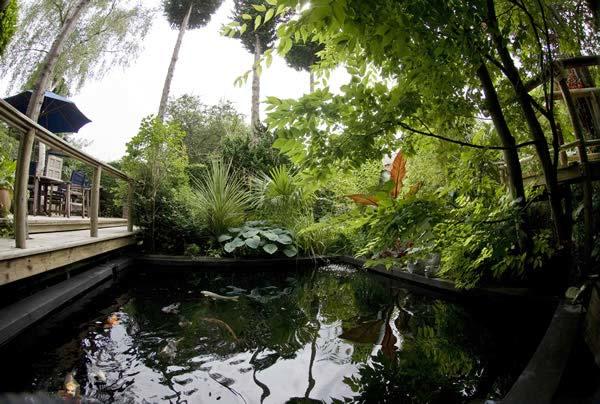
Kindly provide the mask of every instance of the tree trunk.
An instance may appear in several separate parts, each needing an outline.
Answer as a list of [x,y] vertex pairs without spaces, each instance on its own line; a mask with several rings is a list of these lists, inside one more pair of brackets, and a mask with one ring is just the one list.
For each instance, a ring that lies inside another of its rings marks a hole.
[[[74,7],[72,13],[65,21],[47,56],[42,63],[40,75],[34,87],[27,110],[26,115],[36,122],[38,120],[43,102],[45,93],[49,88],[52,73],[66,41],[74,29],[83,10],[90,2],[90,0],[80,0]],[[46,147],[43,143],[39,143],[38,152],[38,157],[37,174],[43,175],[45,167]]]
[[522,251],[526,251],[530,245],[527,231],[525,205],[526,207],[526,199],[523,182],[522,171],[515,139],[510,130],[504,116],[495,87],[485,64],[482,64],[477,70],[477,74],[480,80],[486,98],[487,108],[503,146],[507,148],[503,150],[504,161],[506,165],[509,187],[512,199],[517,202],[520,209],[520,216],[517,225],[517,230],[520,247]]
[[309,70],[309,83],[310,93],[313,93],[315,88],[315,81],[314,74],[312,70]]
[[477,71],[478,76],[481,82],[486,99],[488,111],[490,114],[496,130],[501,140],[503,147],[508,148],[503,150],[504,160],[506,164],[511,195],[514,200],[518,200],[519,206],[524,207],[526,201],[522,175],[522,171],[515,140],[509,128],[502,111],[498,96],[486,65],[482,64]]
[[511,83],[529,129],[531,137],[535,142],[535,148],[540,161],[544,177],[550,205],[552,217],[558,241],[561,246],[566,247],[570,245],[570,236],[566,224],[562,207],[556,173],[551,159],[547,141],[530,100],[530,97],[521,78],[508,49],[505,44],[501,35],[495,12],[494,0],[487,0],[488,12],[488,22],[494,43],[503,65],[503,73]]
[[[52,45],[41,66],[40,74],[35,85],[25,114],[36,123],[39,118],[45,92],[48,87],[50,79],[57,61],[67,40],[74,29],[84,9],[92,0],[80,0],[75,5],[69,17],[66,19]],[[15,209],[16,237],[16,244],[18,248],[25,248],[27,235],[26,230],[19,226],[20,221],[25,223],[27,218],[27,187],[29,171],[29,167],[35,135],[34,131],[30,130],[20,138],[18,161],[20,162],[16,175],[15,194],[16,205]]]
[[251,122],[253,138],[253,142],[257,140],[259,128],[260,128],[260,114],[259,110],[260,106],[260,78],[259,69],[260,57],[262,53],[262,48],[259,36],[255,33],[255,48],[253,70],[251,110]]
[[181,24],[177,40],[175,45],[166,78],[164,84],[158,112],[158,118],[162,121],[166,112],[167,105],[170,91],[171,84],[174,74],[175,69],[183,38],[188,27],[193,6],[191,4]]

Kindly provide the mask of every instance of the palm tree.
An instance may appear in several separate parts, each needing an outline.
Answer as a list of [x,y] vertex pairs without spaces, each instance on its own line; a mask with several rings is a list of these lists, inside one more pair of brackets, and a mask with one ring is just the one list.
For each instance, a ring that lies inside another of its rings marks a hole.
[[163,0],[163,5],[164,13],[172,28],[179,29],[178,37],[174,48],[169,67],[163,88],[158,114],[158,118],[162,120],[166,112],[171,83],[178,57],[184,35],[187,29],[196,29],[204,26],[209,22],[212,15],[219,7],[224,0]]

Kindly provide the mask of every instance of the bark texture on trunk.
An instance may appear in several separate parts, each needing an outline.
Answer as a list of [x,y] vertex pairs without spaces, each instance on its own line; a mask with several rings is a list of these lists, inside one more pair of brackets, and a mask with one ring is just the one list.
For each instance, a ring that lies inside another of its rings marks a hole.
[[309,85],[310,93],[313,93],[315,88],[315,79],[314,74],[312,70],[310,70],[309,73]]
[[491,115],[494,126],[501,140],[503,146],[507,148],[503,150],[503,156],[507,171],[509,188],[512,199],[516,201],[521,210],[518,222],[516,226],[518,235],[519,245],[522,251],[526,251],[530,245],[530,241],[526,230],[527,224],[525,208],[526,204],[526,199],[523,182],[522,170],[516,145],[516,141],[512,134],[503,114],[499,98],[488,70],[484,63],[477,70],[477,74],[480,80],[485,95],[488,111]]
[[515,92],[531,136],[535,143],[535,147],[543,172],[556,234],[559,242],[563,246],[570,246],[570,233],[567,227],[562,207],[557,179],[557,175],[552,162],[547,141],[540,123],[537,117],[526,88],[501,35],[495,11],[494,0],[487,0],[488,14],[488,22],[494,43],[504,68],[503,72],[510,82]]
[[[92,0],[80,0],[74,6],[61,28],[42,64],[40,74],[36,83],[25,114],[36,123],[39,117],[45,93],[50,83],[51,77],[58,59],[67,40],[73,31],[85,7],[89,5]],[[16,246],[21,249],[26,247],[27,230],[26,226],[27,214],[27,187],[32,150],[35,136],[34,130],[30,130],[22,136],[20,140],[15,189],[15,232]]]
[[167,74],[164,84],[159,107],[158,114],[158,119],[163,120],[165,115],[172,81],[184,35],[188,27],[193,6],[191,4],[180,26],[178,37],[173,52]]
[[487,102],[487,108],[503,146],[507,148],[503,150],[503,155],[507,168],[510,192],[514,200],[519,200],[519,206],[524,207],[526,202],[523,182],[521,165],[519,160],[518,151],[516,148],[516,141],[512,134],[504,117],[497,93],[485,64],[482,64],[477,71]]
[[260,77],[258,69],[262,52],[262,48],[259,36],[255,33],[255,48],[253,69],[251,109],[251,121],[253,137],[253,140],[256,141],[258,134],[258,130],[260,127],[260,114],[259,110],[260,106]]

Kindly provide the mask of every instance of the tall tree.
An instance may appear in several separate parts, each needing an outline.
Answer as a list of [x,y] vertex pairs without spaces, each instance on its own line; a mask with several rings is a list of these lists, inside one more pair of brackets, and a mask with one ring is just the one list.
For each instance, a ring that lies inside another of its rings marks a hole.
[[[551,99],[553,80],[547,80],[542,90],[531,95],[527,91],[527,78],[543,76],[552,71],[554,60],[561,54],[597,53],[600,43],[582,39],[577,33],[582,29],[576,11],[581,4],[575,1],[503,0],[444,2],[386,0],[374,3],[355,0],[334,0],[328,4],[311,7],[298,0],[278,1],[277,13],[286,6],[295,11],[304,4],[299,17],[291,20],[278,30],[281,53],[286,53],[291,48],[290,42],[311,39],[326,43],[324,69],[344,63],[351,77],[339,95],[324,94],[321,102],[272,100],[271,126],[281,129],[278,145],[296,159],[316,168],[326,166],[329,161],[342,159],[358,163],[394,148],[415,136],[425,136],[471,148],[503,151],[511,179],[511,194],[518,200],[523,192],[518,153],[537,156],[543,174],[558,245],[567,250],[571,243],[557,181],[558,130]],[[492,117],[495,128],[494,138],[481,139],[472,128],[487,115]],[[554,147],[554,157],[549,150],[550,142]]]
[[285,59],[288,65],[296,70],[309,72],[309,86],[311,94],[314,90],[314,73],[312,68],[320,59],[317,53],[324,49],[323,45],[317,42],[311,41],[294,44],[287,54],[285,55]]
[[184,142],[186,146],[190,163],[195,164],[205,164],[208,159],[220,152],[223,138],[233,136],[246,136],[249,128],[244,121],[244,116],[236,110],[233,104],[227,100],[215,105],[205,105],[198,97],[190,95],[184,95],[168,103],[166,118],[171,122],[176,122],[185,133]]
[[[78,91],[89,78],[100,78],[115,66],[125,66],[137,56],[151,24],[152,11],[145,8],[133,0],[124,1],[110,0],[80,1],[66,0],[45,0],[37,2],[26,3],[23,9],[22,19],[14,40],[8,48],[0,68],[0,73],[10,76],[9,89],[21,87],[41,90],[32,97],[32,103],[42,105],[44,91],[58,89],[63,95]],[[42,173],[44,167],[45,146],[39,147],[38,168]]]
[[209,22],[212,15],[219,7],[223,0],[163,0],[163,5],[164,13],[172,28],[178,29],[179,33],[174,47],[167,74],[164,84],[159,107],[158,115],[159,119],[163,119],[166,112],[170,88],[184,35],[187,29],[196,29],[204,26]]
[[254,139],[258,137],[261,125],[260,116],[260,78],[261,72],[260,59],[264,52],[272,47],[276,38],[276,29],[279,19],[273,12],[262,13],[267,10],[264,5],[256,5],[256,2],[252,0],[234,0],[234,11],[233,20],[239,28],[238,35],[244,47],[254,55],[252,71],[251,125]]

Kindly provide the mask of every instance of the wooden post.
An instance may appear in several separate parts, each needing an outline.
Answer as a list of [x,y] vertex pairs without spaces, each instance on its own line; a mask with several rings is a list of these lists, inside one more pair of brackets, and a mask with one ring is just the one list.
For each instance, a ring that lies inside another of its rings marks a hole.
[[91,233],[91,237],[98,237],[98,222],[99,210],[100,190],[101,170],[101,166],[95,166],[94,171],[92,185],[90,205],[90,213]]
[[28,192],[29,168],[31,157],[33,144],[35,136],[35,130],[31,129],[22,135],[20,139],[15,182],[15,206],[14,211],[15,215],[15,242],[17,248],[26,248],[26,242],[28,235],[27,219],[28,213]]
[[583,258],[585,271],[589,268],[593,243],[592,237],[594,229],[592,192],[593,193],[592,185],[584,134],[583,126],[579,118],[575,104],[570,92],[565,75],[563,71],[558,81],[574,130],[575,135],[578,141],[578,155],[580,162],[583,180],[582,187],[583,187],[584,221],[584,256]]
[[128,232],[132,232],[133,230],[133,205],[134,189],[133,182],[129,180],[128,185],[127,210],[127,228]]

